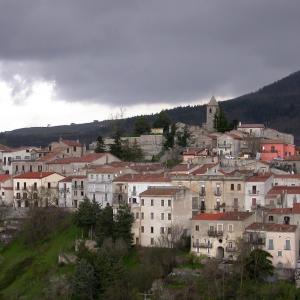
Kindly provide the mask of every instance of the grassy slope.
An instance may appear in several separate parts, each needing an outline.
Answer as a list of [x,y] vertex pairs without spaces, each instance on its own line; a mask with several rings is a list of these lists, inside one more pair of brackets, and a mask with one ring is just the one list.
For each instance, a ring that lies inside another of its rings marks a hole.
[[[79,230],[74,226],[70,226],[70,227],[54,235],[47,241],[31,249],[24,246],[21,239],[18,239],[8,246],[2,249],[0,253],[1,257],[0,270],[0,299],[16,299],[20,296],[24,299],[42,299],[45,288],[49,287],[49,280],[55,276],[64,275],[68,276],[72,272],[73,266],[58,266],[58,254],[62,251],[68,252],[73,251],[74,241],[77,236],[79,236]],[[7,280],[11,275],[13,279],[7,282]],[[23,264],[19,263],[27,259]],[[15,272],[16,276],[12,276]]]

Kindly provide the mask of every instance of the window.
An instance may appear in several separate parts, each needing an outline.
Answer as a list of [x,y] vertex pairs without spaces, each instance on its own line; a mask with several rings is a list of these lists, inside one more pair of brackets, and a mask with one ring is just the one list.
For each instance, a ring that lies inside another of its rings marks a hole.
[[48,183],[48,189],[52,188],[51,187],[51,183],[49,181]]
[[155,213],[151,212],[150,217],[152,219],[154,219],[154,214]]
[[20,182],[17,182],[17,186],[16,189],[19,190],[20,188]]
[[291,244],[290,240],[286,240],[285,243],[284,251],[285,250],[291,250]]
[[268,219],[270,221],[268,222],[273,222],[274,220],[274,218],[271,214]]
[[163,234],[164,234],[164,227],[160,227],[160,233]]
[[168,213],[168,220],[171,220],[172,219],[171,214],[172,213]]
[[171,207],[171,200],[169,198],[168,202],[168,206]]
[[228,230],[229,232],[233,232],[233,224],[229,224],[228,226]]
[[18,193],[16,195],[17,200],[18,199],[22,198],[21,197],[20,195],[22,194]]
[[268,250],[274,250],[274,248],[273,239],[269,239],[268,242]]
[[256,207],[256,198],[252,198],[252,206],[255,207]]
[[24,190],[26,190],[26,182],[24,182],[23,187]]
[[237,184],[237,190],[240,191],[241,191],[241,184]]
[[27,199],[27,193],[23,193],[23,199]]
[[150,241],[151,245],[154,245],[154,238],[151,238]]
[[161,200],[161,206],[164,206],[164,200]]
[[144,217],[144,212],[141,212],[141,218],[143,221]]
[[169,234],[171,234],[171,227],[168,227],[167,232]]
[[217,232],[222,232],[223,230],[223,225],[221,224],[217,224]]
[[154,201],[155,200],[151,199],[151,206],[154,206]]
[[155,227],[151,226],[150,231],[152,233],[154,233],[154,228]]
[[37,193],[33,193],[33,199],[36,199],[34,200],[38,199],[38,197]]
[[75,152],[76,152],[77,149],[75,145],[73,148],[74,153]]
[[141,206],[144,206],[144,199],[141,199]]
[[234,184],[231,184],[230,190],[233,191],[234,191]]
[[37,190],[37,182],[34,182],[34,190]]
[[164,213],[161,213],[161,220],[164,220]]
[[141,226],[141,233],[144,233],[144,226]]
[[196,225],[195,228],[196,231],[199,231],[199,225]]
[[82,190],[81,192],[81,196],[84,196],[84,192]]
[[139,212],[136,212],[136,219],[139,219]]
[[282,257],[282,251],[278,251],[278,256],[281,257]]

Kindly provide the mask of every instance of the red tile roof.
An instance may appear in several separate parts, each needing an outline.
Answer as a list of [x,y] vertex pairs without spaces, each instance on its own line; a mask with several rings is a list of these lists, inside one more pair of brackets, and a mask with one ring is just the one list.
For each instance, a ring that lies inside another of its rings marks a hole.
[[190,171],[195,168],[197,167],[197,165],[185,163],[181,163],[175,166],[171,169],[171,173],[182,172],[186,172]]
[[267,212],[267,214],[300,214],[300,203],[294,203],[293,206],[293,208],[277,208],[269,209]]
[[82,145],[79,141],[73,140],[62,140],[60,141],[68,146],[73,147],[77,146],[75,147],[82,147]]
[[153,187],[149,188],[145,191],[141,193],[140,192],[140,197],[146,197],[148,196],[152,197],[169,196],[175,196],[180,190],[180,188],[178,187]]
[[246,226],[246,231],[260,231],[279,232],[295,232],[297,229],[297,225],[278,224],[268,223],[252,223],[252,224],[247,227]]
[[242,140],[244,139],[239,136],[235,134],[231,133],[226,133],[227,136],[229,136],[234,139],[238,140]]
[[212,220],[210,221],[217,220],[222,220],[227,221],[225,220],[232,221],[242,221],[250,217],[253,213],[249,212],[220,212],[218,213],[200,213],[192,218],[192,220]]
[[14,179],[39,179],[47,177],[53,174],[58,174],[54,172],[28,172],[20,175],[15,176]]
[[286,192],[288,194],[300,194],[300,186],[273,186],[269,192],[268,191],[267,196],[276,195],[282,194],[282,193]]
[[205,164],[201,166],[192,172],[193,175],[200,175],[204,174],[210,169],[216,166],[217,165],[219,164],[217,163],[207,163],[209,164]]
[[276,178],[289,179],[300,179],[300,174],[274,174],[275,179]]
[[78,157],[70,157],[62,158],[54,160],[47,162],[47,164],[61,164],[80,163],[91,163],[101,158],[107,154],[108,153],[91,153]]
[[103,166],[98,166],[94,168],[89,169],[88,172],[88,173],[99,174],[114,174],[119,172],[127,168],[125,167],[113,167],[105,165]]
[[4,182],[12,178],[11,175],[2,174],[4,175],[0,175],[0,182]]
[[169,182],[171,181],[170,178],[163,174],[128,174],[120,176],[113,181],[118,182],[158,182],[156,183],[163,182]]
[[86,179],[86,176],[69,176],[59,181],[60,182],[72,182],[73,179]]
[[272,175],[271,173],[267,173],[263,175],[255,175],[248,178],[247,179],[246,181],[249,182],[264,182],[268,180]]

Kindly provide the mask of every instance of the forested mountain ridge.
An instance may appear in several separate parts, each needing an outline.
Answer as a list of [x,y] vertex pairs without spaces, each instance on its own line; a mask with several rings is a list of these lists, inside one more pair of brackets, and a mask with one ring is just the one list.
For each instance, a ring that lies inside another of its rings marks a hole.
[[[243,122],[263,123],[267,126],[285,132],[294,134],[296,143],[300,145],[300,70],[284,78],[262,88],[257,91],[230,100],[219,102],[221,106],[230,120],[237,119]],[[68,139],[78,139],[87,144],[96,139],[97,135],[109,136],[113,130],[113,126],[110,120],[105,121],[48,127],[40,127],[24,128],[0,133],[0,143],[10,146],[33,145],[39,146],[40,145],[44,146],[60,137]],[[170,118],[175,122],[181,122],[189,124],[201,125],[205,121],[206,105],[196,105],[194,106],[177,107],[166,111]],[[132,132],[136,117],[135,117],[120,120],[121,126],[128,135]],[[145,116],[149,122],[153,122],[157,114],[155,114]]]

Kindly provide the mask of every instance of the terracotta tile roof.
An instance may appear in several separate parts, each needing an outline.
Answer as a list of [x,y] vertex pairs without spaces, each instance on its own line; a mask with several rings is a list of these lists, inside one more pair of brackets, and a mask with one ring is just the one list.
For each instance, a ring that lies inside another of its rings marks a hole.
[[127,168],[125,167],[113,167],[105,165],[103,166],[98,166],[94,168],[89,169],[88,172],[88,173],[99,174],[114,174],[119,172]]
[[185,163],[181,163],[177,165],[172,168],[171,171],[173,173],[180,172],[184,172],[189,171],[197,167],[197,165]]
[[79,141],[73,140],[62,140],[60,141],[68,146],[73,147],[77,146],[75,147],[82,147],[82,145]]
[[11,175],[3,174],[4,175],[0,175],[0,182],[3,182],[8,180],[12,178]]
[[115,182],[169,182],[171,181],[169,177],[163,174],[128,174],[120,176],[113,181]]
[[282,193],[286,192],[288,194],[300,194],[300,186],[273,186],[269,192],[268,191],[267,196],[276,195],[282,194]]
[[209,164],[205,164],[201,166],[192,172],[193,175],[200,175],[204,174],[210,169],[218,165],[218,163],[207,163]]
[[140,197],[145,197],[149,196],[151,197],[168,196],[175,196],[180,190],[180,188],[178,187],[150,187],[145,191],[141,193],[140,192]]
[[252,223],[252,224],[247,227],[246,226],[246,231],[260,231],[279,232],[295,232],[297,229],[297,225],[278,224],[268,223]]
[[201,148],[192,147],[188,148],[183,152],[183,155],[195,155],[195,156],[204,151],[205,151],[205,148]]
[[3,152],[3,151],[7,152],[11,150],[12,149],[4,145],[0,144],[0,151]]
[[242,124],[237,127],[240,128],[265,128],[264,124],[256,124],[258,123],[254,124],[256,123],[250,124],[250,123],[248,124],[244,123],[246,124]]
[[20,175],[15,176],[14,179],[39,179],[47,177],[53,174],[58,174],[54,172],[28,172]]
[[274,174],[275,179],[276,178],[289,179],[300,179],[300,174]]
[[72,182],[73,179],[86,179],[86,176],[69,176],[59,181],[60,182]]
[[227,136],[229,136],[234,139],[238,140],[242,140],[244,139],[239,136],[235,134],[231,133],[226,133]]
[[261,145],[268,144],[290,144],[282,140],[278,139],[264,139],[261,141]]
[[267,214],[291,214],[293,213],[293,209],[291,208],[272,208],[274,209],[269,209],[267,212]]
[[264,182],[268,180],[273,174],[269,173],[267,173],[263,175],[255,175],[248,178],[247,179],[246,181],[249,182]]
[[80,163],[91,163],[101,158],[107,154],[105,153],[90,153],[80,157],[69,157],[57,159],[47,162],[45,163],[50,164],[61,164]]
[[145,172],[150,171],[148,172],[155,171],[164,170],[164,167],[159,163],[135,163],[137,164],[130,165],[130,168],[138,172]]
[[250,217],[253,213],[249,212],[222,212],[218,213],[200,213],[196,215],[191,219],[194,220],[212,220],[210,221],[216,220],[220,220],[227,221],[225,220],[232,221],[242,221]]

